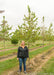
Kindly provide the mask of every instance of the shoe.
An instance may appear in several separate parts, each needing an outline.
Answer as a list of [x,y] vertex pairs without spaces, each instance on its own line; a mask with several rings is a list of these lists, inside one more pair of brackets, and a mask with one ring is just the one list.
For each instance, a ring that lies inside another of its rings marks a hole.
[[28,74],[26,73],[28,72],[24,71],[25,74]]

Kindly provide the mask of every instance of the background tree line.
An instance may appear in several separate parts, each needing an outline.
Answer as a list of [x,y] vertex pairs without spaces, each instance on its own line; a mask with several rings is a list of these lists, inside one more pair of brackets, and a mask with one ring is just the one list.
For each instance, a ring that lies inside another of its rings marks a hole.
[[[9,27],[9,26],[6,20],[5,21],[5,16],[3,16],[2,24],[0,24],[0,41],[3,40],[4,44],[4,49],[5,47],[5,40],[12,40],[10,41],[14,44],[17,44],[19,41],[24,40],[25,40],[28,45],[29,48],[30,44],[35,43],[36,40],[42,40],[43,41],[43,45],[44,45],[44,41],[50,41],[54,41],[54,36],[53,25],[51,22],[50,25],[47,29],[47,27],[45,27],[44,23],[45,19],[43,15],[42,22],[42,27],[40,26],[38,26],[38,18],[35,14],[35,12],[31,11],[30,7],[28,5],[28,15],[26,16],[25,14],[23,20],[23,24],[22,25],[18,25],[18,27],[14,32],[10,33],[9,32],[12,28],[13,27]],[[9,36],[12,35],[11,37]],[[49,42],[49,43],[50,43],[51,42]]]

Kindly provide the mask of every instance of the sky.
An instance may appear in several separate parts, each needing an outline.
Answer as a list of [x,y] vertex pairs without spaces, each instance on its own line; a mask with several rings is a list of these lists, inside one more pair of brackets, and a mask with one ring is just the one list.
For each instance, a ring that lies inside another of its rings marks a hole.
[[24,13],[26,16],[28,13],[27,6],[29,5],[31,9],[31,11],[35,12],[35,13],[38,18],[38,26],[41,26],[42,25],[41,21],[42,23],[42,18],[44,15],[45,19],[45,26],[49,27],[49,26],[52,21],[53,25],[53,30],[54,28],[54,0],[0,0],[0,10],[5,10],[5,12],[1,14],[0,15],[0,24],[2,20],[2,16],[5,16],[7,21],[9,22],[7,23],[11,26],[13,26],[12,30],[11,29],[11,33],[13,31],[16,31],[14,30],[18,27],[17,26],[22,24],[23,22]]

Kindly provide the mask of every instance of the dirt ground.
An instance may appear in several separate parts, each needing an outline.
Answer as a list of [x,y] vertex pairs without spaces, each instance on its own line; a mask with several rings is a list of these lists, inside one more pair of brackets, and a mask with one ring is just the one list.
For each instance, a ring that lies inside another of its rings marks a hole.
[[[0,62],[2,62],[6,60],[12,59],[16,57],[17,53],[12,53],[14,54],[10,54],[6,56],[1,56],[0,58]],[[40,46],[35,48],[29,49],[30,52],[38,49],[43,47],[44,46]]]
[[[10,50],[17,49],[17,47],[13,47],[15,48],[6,49],[0,50],[0,52],[2,52]],[[30,47],[30,50],[36,49],[37,48],[42,47],[44,46],[39,46],[31,49]]]
[[[26,75],[37,75],[36,73],[40,71],[42,67],[43,66],[44,66],[47,61],[54,55],[54,48],[51,49],[47,52],[41,53],[43,54],[38,54],[38,55],[31,59],[28,59],[26,63],[26,67],[27,73]],[[19,68],[19,66],[15,67],[15,68],[10,70],[10,71],[4,73],[3,75],[25,75],[23,72],[23,68],[22,67],[22,72],[20,73],[17,72]]]

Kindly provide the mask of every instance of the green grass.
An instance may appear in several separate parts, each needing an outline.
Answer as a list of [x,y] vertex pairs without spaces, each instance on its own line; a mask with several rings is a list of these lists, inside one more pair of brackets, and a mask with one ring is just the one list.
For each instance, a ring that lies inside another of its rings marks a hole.
[[17,46],[14,45],[12,46],[7,47],[4,49],[5,48],[0,48],[0,50],[2,50],[14,48],[19,47],[16,45]]
[[6,51],[2,52],[4,51],[0,52],[0,56],[4,56],[15,53],[17,52],[17,49],[13,49],[15,50],[10,50]]
[[41,72],[38,73],[43,73],[43,75],[44,75],[45,72],[46,74],[47,75],[54,75],[54,57],[53,57],[45,64],[44,68],[43,66]]
[[[16,58],[16,56],[14,59],[10,59],[2,62],[0,62],[0,75],[6,70],[7,70],[14,67],[15,66],[17,66],[18,62]],[[38,54],[42,53],[42,52],[46,51],[52,47],[54,46],[54,45],[49,45],[51,46],[47,46],[43,48],[38,49],[34,51],[30,52],[29,53],[30,58],[32,58]]]
[[[16,45],[11,45],[13,46],[5,47],[5,49],[17,48],[20,46]],[[32,48],[37,47],[42,45],[43,44],[38,44],[37,46],[36,44],[32,46],[29,47]],[[0,48],[0,50],[4,50],[4,48]]]
[[30,51],[30,56],[31,58],[36,55],[43,52],[47,51],[49,49],[54,46],[54,45],[50,45],[48,46],[47,46],[43,48],[38,49],[38,50],[31,52]]
[[[15,53],[17,52],[17,49],[13,49],[13,50],[4,51],[0,52],[0,57],[3,56],[4,56]],[[36,46],[32,46],[29,48],[39,47],[35,45]],[[17,48],[18,48],[18,47],[17,46]]]
[[18,65],[18,62],[15,57],[14,59],[10,60],[12,59],[8,60],[5,61],[1,62],[0,63],[0,75],[1,75],[2,72],[11,68],[17,65]]

